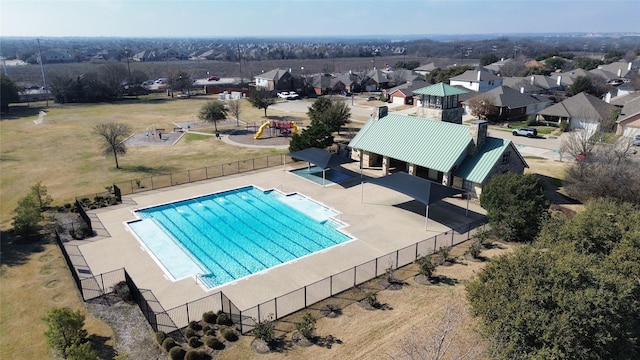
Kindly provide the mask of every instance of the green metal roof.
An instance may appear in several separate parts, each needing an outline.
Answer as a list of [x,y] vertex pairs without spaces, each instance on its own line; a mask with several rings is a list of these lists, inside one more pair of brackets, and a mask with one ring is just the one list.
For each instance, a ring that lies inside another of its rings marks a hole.
[[454,87],[444,83],[438,83],[433,85],[415,90],[412,92],[415,94],[436,96],[441,97],[457,95],[465,94],[470,92],[456,87]]
[[501,161],[502,154],[507,150],[511,141],[504,139],[489,137],[487,137],[484,145],[479,152],[475,155],[466,159],[454,174],[456,176],[475,183],[483,183],[487,176],[498,161]]
[[388,114],[382,118],[369,120],[348,145],[352,148],[367,151],[443,172],[447,172],[467,154],[467,149],[472,140],[469,134],[469,128],[463,125],[416,117],[394,114]]

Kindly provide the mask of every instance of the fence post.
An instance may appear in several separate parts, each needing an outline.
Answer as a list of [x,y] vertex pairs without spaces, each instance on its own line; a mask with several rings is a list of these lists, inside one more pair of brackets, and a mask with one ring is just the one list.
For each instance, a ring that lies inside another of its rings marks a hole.
[[435,254],[438,250],[437,245],[437,240],[438,236],[437,234],[434,238],[434,252]]
[[189,311],[189,308],[188,303],[189,305],[188,301],[185,305],[187,318],[187,324],[190,320]]
[[153,176],[150,177],[151,189],[155,188],[153,186]]
[[330,295],[333,296],[332,284],[333,276],[332,274],[329,279],[330,279]]
[[307,286],[304,286],[304,308],[307,308]]
[[188,171],[188,182],[191,183],[190,172],[190,170],[186,170]]
[[354,275],[353,279],[354,281],[353,285],[355,288],[357,281],[357,266],[354,266]]
[[252,170],[253,170],[257,169],[255,167],[255,158],[252,158]]
[[172,173],[169,173],[170,177],[170,182],[171,186],[175,185],[173,183],[172,177]]
[[451,246],[453,246],[454,242],[454,237],[455,231],[452,227],[451,232]]
[[208,174],[208,167],[205,167],[205,179],[209,179]]
[[237,173],[240,173],[240,164],[239,166],[240,162],[239,160],[237,163]]
[[103,295],[106,291],[104,290],[106,290],[104,284],[104,277],[102,273],[100,277],[101,279],[101,285],[102,293]]
[[377,277],[378,265],[378,258],[376,258],[375,261],[375,268],[374,277]]
[[258,309],[258,322],[261,322],[260,308],[260,304],[258,304],[257,309],[258,307],[257,311]]
[[278,318],[277,311],[278,313],[277,298],[278,297],[274,298],[274,303],[275,319],[273,320],[277,320]]

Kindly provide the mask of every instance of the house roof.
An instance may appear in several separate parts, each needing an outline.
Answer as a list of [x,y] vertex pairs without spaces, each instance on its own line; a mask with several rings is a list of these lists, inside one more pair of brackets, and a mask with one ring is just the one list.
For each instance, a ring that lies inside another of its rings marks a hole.
[[604,101],[586,93],[582,92],[563,101],[538,112],[538,114],[551,116],[566,117],[571,117],[594,120],[601,121],[609,117],[613,111],[618,108],[613,105],[609,104]]
[[588,72],[590,73],[600,77],[605,80],[608,81],[610,80],[619,78],[617,75],[611,72],[601,69],[593,69]]
[[[497,162],[501,161],[502,155],[509,147],[513,147],[513,143],[509,140],[499,138],[487,137],[481,150],[476,155],[469,157],[463,162],[455,173],[455,176],[462,178],[475,183],[483,183]],[[513,151],[520,157],[522,162],[528,167],[527,163],[518,151]]]
[[349,147],[383,155],[439,171],[448,172],[467,151],[468,146],[472,143],[468,128],[462,125],[423,118],[396,114],[389,114],[381,118],[369,120],[350,142]]
[[543,102],[529,95],[521,93],[513,88],[505,86],[501,86],[483,93],[483,96],[488,96],[494,101],[494,105],[498,107],[506,107],[510,109],[522,108],[530,105]]
[[436,96],[443,97],[448,96],[465,94],[470,91],[465,90],[443,83],[438,83],[433,85],[415,90],[413,93],[415,94]]
[[637,115],[640,114],[640,97],[636,97],[635,99],[626,103],[623,107],[619,116],[617,120],[617,122],[621,122],[632,117]]
[[431,62],[431,63],[424,65],[422,65],[414,69],[414,71],[416,71],[429,72],[434,70],[437,68],[434,62]]
[[415,91],[415,90],[423,88],[430,84],[424,80],[416,80],[404,83],[388,90],[387,91],[390,95],[398,91],[402,92],[406,96],[411,96]]
[[639,97],[640,97],[640,92],[633,92],[621,96],[617,96],[612,98],[610,102],[610,104],[615,105],[621,107],[625,105],[627,103],[634,100]]
[[366,78],[374,80],[378,84],[390,82],[386,75],[385,73],[378,69],[373,69],[367,73]]
[[[598,68],[608,72],[614,74],[615,78],[622,77],[628,77],[631,70],[629,68],[629,62],[621,61],[617,61],[619,62],[615,62],[598,66]],[[617,73],[620,72],[620,75]]]
[[468,70],[461,74],[457,76],[450,78],[450,80],[457,81],[465,81],[478,82],[478,72],[480,72],[480,81],[488,81],[501,79],[500,77],[484,69],[478,70]]
[[547,76],[541,75],[532,75],[528,77],[504,77],[502,83],[504,85],[519,90],[523,85],[526,89],[532,87],[547,90],[558,88],[557,81]]
[[255,76],[255,78],[259,78],[264,79],[277,81],[283,77],[288,71],[283,69],[282,69],[277,68],[270,71]]

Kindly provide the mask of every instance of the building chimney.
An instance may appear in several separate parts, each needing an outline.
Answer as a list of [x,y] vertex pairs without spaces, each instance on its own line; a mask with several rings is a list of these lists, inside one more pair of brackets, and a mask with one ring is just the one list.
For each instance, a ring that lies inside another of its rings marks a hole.
[[474,145],[471,151],[470,155],[474,155],[481,149],[484,144],[486,139],[487,133],[488,122],[484,120],[476,120],[471,123],[469,129],[469,134],[473,141]]
[[604,102],[605,101],[606,103],[610,103],[612,95],[611,92],[607,92],[605,96]]
[[534,85],[535,79],[534,75],[533,77],[532,75],[530,79],[531,85]]
[[557,86],[562,86],[562,77],[561,75],[557,77]]
[[523,87],[520,88],[520,93],[524,94],[525,90],[525,88]]
[[621,77],[621,73],[622,69],[619,68],[617,72],[617,76],[620,77]]
[[477,72],[477,81],[480,82],[481,80],[481,72],[479,69]]
[[630,71],[632,68],[632,62],[628,62],[628,66],[627,71]]
[[388,114],[388,107],[384,105],[381,105],[374,107],[372,117],[375,121],[376,120],[380,119],[384,117]]

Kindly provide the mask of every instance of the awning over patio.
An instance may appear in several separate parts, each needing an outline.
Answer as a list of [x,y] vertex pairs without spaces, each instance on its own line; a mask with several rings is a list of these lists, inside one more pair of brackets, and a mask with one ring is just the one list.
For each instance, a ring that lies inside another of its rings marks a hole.
[[338,166],[342,164],[353,162],[353,160],[347,157],[335,155],[328,152],[322,149],[316,148],[310,148],[287,154],[293,159],[305,161],[311,163],[324,170],[330,168]]
[[420,202],[426,205],[425,225],[426,230],[428,218],[429,205],[445,198],[464,193],[466,191],[453,188],[422,178],[402,172],[397,172],[383,177],[370,179],[367,182],[388,188],[404,194],[411,197]]

